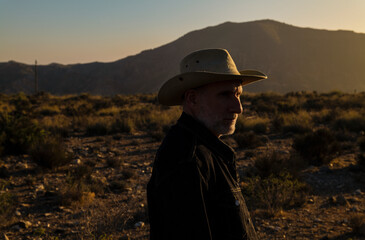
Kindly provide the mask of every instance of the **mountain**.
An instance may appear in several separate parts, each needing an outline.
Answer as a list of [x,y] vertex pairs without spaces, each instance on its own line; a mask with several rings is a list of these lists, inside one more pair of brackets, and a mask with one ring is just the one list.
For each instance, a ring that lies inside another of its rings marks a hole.
[[[160,47],[144,51],[138,54],[114,62],[106,63],[92,62],[94,63],[67,65],[54,64],[38,66],[38,72],[39,90],[46,91],[55,94],[69,94],[85,92],[104,95],[125,94],[156,92],[165,81],[179,72],[179,62],[187,54],[193,51],[204,48],[225,48],[229,50],[239,70],[248,69],[256,69],[262,71],[268,75],[270,79],[244,87],[248,91],[272,91],[284,93],[290,91],[309,90],[324,91],[339,90],[347,92],[360,91],[365,91],[365,34],[342,30],[332,31],[297,27],[271,20],[261,20],[252,22],[238,23],[227,22],[219,25],[190,32],[176,40]],[[31,93],[34,88],[34,66],[11,61],[4,63],[0,63],[0,92],[7,93],[12,93],[20,91]]]

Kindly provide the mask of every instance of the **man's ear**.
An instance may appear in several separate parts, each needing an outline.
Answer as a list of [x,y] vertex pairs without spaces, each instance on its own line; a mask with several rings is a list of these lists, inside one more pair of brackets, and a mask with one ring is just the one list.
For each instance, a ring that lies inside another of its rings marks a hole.
[[184,95],[185,95],[184,98],[185,103],[192,107],[196,105],[197,104],[197,100],[198,96],[196,95],[198,95],[196,90],[194,89],[189,89],[191,90],[187,90]]

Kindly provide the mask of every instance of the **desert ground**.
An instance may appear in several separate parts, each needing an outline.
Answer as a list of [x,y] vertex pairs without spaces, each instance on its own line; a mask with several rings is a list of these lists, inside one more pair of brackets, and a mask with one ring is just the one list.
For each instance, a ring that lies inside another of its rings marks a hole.
[[[30,95],[20,94],[0,96],[0,239],[148,239],[149,229],[146,195],[146,186],[151,174],[155,154],[166,132],[179,116],[181,111],[180,107],[163,107],[157,104],[156,95],[139,95],[104,97],[86,94],[65,96],[54,96],[44,93]],[[221,139],[235,149],[237,156],[237,165],[243,192],[260,239],[365,239],[365,93],[355,93],[351,94],[339,92],[322,93],[310,92],[296,92],[287,94],[265,93],[257,94],[245,93],[242,98],[244,112],[238,120],[236,134]]]

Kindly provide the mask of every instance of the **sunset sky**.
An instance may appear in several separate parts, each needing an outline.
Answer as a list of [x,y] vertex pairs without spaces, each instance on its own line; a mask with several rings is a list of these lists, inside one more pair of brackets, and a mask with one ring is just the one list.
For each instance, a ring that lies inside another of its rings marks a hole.
[[155,48],[175,40],[188,32],[229,21],[234,22],[243,22],[266,19],[271,19],[301,27],[308,27],[333,30],[342,29],[365,33],[365,0],[257,0],[253,1],[241,0],[140,0],[60,0],[0,0],[0,62],[6,62],[10,60],[31,64],[36,58],[39,64],[60,63],[64,64],[94,62],[111,62],[132,55],[137,54],[143,50]]

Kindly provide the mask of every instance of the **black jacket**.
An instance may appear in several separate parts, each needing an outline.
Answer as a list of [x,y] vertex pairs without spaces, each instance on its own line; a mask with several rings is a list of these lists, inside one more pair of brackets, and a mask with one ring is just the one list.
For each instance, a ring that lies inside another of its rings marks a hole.
[[183,113],[176,125],[172,127],[158,150],[153,168],[152,176],[147,187],[147,192],[150,227],[150,240],[191,240],[195,239],[206,240],[258,239],[249,215],[238,181],[234,151],[215,136],[202,124],[187,114]]

